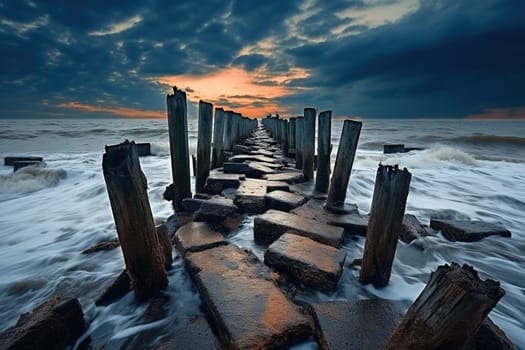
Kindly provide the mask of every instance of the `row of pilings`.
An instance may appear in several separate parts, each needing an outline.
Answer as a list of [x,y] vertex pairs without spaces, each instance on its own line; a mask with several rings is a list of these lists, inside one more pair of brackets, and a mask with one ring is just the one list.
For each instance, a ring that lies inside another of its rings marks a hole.
[[[417,348],[420,344],[427,348],[441,348],[459,345],[475,331],[484,318],[504,293],[497,283],[489,280],[481,282],[473,269],[453,264],[439,268],[433,273],[427,286],[399,324],[387,344],[387,348]],[[131,285],[137,297],[142,298],[152,295],[167,285],[165,270],[169,264],[163,238],[156,233],[147,199],[145,178],[140,169],[136,152],[132,143],[126,143],[106,148],[103,166],[110,199]],[[261,120],[262,125],[280,145],[285,156],[293,158],[295,168],[300,170],[304,181],[315,182],[314,191],[317,198],[326,198],[325,206],[318,214],[347,215],[346,194],[362,125],[360,121],[344,120],[333,171],[331,167],[331,111],[318,112],[313,108],[305,108],[303,116],[287,119],[270,116]],[[372,284],[377,288],[385,287],[389,281],[397,244],[397,235],[402,224],[411,178],[409,170],[379,164],[377,172],[359,280],[363,284]],[[198,135],[195,189],[196,193],[204,192],[210,171],[223,165],[237,147],[259,127],[258,121],[217,107],[213,118],[213,104],[199,101]],[[174,89],[174,93],[167,96],[167,105],[173,182],[169,196],[175,212],[184,211],[183,199],[192,199],[190,175],[186,96],[183,91]],[[315,156],[316,119],[317,123],[317,162]],[[469,310],[478,310],[474,318]],[[217,277],[230,288],[227,280]],[[442,310],[437,317],[433,315],[436,310]],[[129,179],[120,184],[122,176]],[[341,249],[342,237],[336,248]],[[473,318],[466,327],[467,317]],[[214,300],[208,300],[209,305],[215,305]]]

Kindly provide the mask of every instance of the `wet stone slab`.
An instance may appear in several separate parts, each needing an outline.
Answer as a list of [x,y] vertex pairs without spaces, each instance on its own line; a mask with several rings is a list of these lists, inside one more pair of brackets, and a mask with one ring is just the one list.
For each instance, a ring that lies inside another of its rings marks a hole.
[[333,292],[336,288],[342,272],[346,255],[343,251],[328,245],[322,244],[306,237],[285,233],[277,240],[269,246],[265,253],[264,258],[265,263],[270,266],[307,286],[313,287],[328,292]]
[[208,193],[215,194],[219,194],[226,188],[233,187],[237,188],[240,184],[240,181],[245,178],[244,174],[226,174],[221,172],[215,171],[209,175],[206,181],[205,189]]
[[289,213],[271,209],[265,213],[254,218],[254,240],[259,243],[264,244],[271,244],[283,234],[287,232],[296,234],[308,237],[316,241],[336,247],[340,248],[342,244],[344,233],[344,229],[340,227],[325,224],[318,221],[302,217]]
[[276,190],[268,193],[265,195],[266,207],[270,209],[275,209],[285,211],[289,211],[299,206],[305,202],[306,198],[300,195],[280,190]]
[[224,348],[233,349],[250,349],[287,348],[291,345],[307,338],[311,333],[311,323],[310,318],[301,313],[297,306],[287,299],[272,280],[269,269],[258,260],[256,256],[233,245],[227,245],[195,253],[190,253],[185,257],[187,269],[195,282],[202,298],[205,311],[217,330]]
[[277,191],[275,190],[285,191],[289,192],[290,190],[290,185],[283,181],[267,181],[267,192]]
[[347,301],[338,301],[311,303],[312,309],[317,327],[316,338],[318,343],[323,350],[327,349],[370,350],[382,349],[384,345],[399,322],[403,315],[404,307],[401,303],[384,300],[369,299],[371,300]]
[[183,257],[187,252],[195,252],[204,250],[227,244],[227,243],[222,234],[211,229],[207,223],[203,222],[190,222],[177,230],[174,237],[175,247]]
[[298,172],[291,171],[287,171],[285,172],[281,172],[273,174],[268,174],[265,178],[269,181],[282,181],[291,184],[303,181],[303,174]]
[[368,216],[360,215],[357,211],[357,206],[355,210],[348,214],[336,214],[325,209],[325,203],[323,200],[315,199],[311,199],[301,206],[292,210],[292,213],[324,223],[336,226],[343,227],[347,234],[352,235],[366,236],[368,221]]
[[430,223],[430,227],[437,230],[440,230],[445,238],[451,241],[458,241],[469,242],[478,241],[488,236],[497,235],[505,237],[511,237],[511,232],[499,225],[494,224],[481,221],[457,220],[451,220],[433,219],[431,218]]
[[229,158],[228,161],[231,162],[237,162],[241,163],[247,161],[254,161],[268,163],[274,164],[278,164],[277,160],[273,158],[261,155],[236,155],[234,156]]
[[241,182],[236,192],[234,202],[239,208],[242,212],[249,213],[261,213],[266,210],[265,203],[265,195],[267,191],[266,184],[266,180],[252,179],[249,178]]

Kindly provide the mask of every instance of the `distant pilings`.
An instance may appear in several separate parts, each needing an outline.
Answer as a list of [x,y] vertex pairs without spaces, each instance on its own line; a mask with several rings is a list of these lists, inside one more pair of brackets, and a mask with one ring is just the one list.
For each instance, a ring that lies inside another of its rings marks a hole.
[[304,129],[304,118],[303,116],[300,116],[296,117],[296,132],[295,136],[296,148],[295,160],[296,164],[296,169],[302,170],[303,160],[303,151]]

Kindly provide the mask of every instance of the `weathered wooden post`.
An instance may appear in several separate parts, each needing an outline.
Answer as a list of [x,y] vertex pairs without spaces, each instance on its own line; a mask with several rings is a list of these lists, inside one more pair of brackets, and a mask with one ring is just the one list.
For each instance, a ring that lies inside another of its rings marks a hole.
[[[289,145],[289,156],[295,156],[296,148],[295,140],[296,128],[296,118],[294,117],[289,120],[288,137]],[[294,154],[290,154],[292,149]]]
[[187,126],[187,112],[186,95],[184,91],[178,90],[174,87],[174,95],[167,95],[167,103],[168,123],[170,146],[172,174],[174,187],[173,200],[173,207],[175,211],[180,211],[184,210],[182,203],[183,198],[191,198],[190,176],[189,152]]
[[296,139],[295,137],[296,145],[296,169],[298,169],[302,170],[303,162],[303,150],[304,128],[304,117],[300,116],[299,116],[297,117],[296,118]]
[[397,245],[398,235],[400,231],[405,209],[410,184],[411,176],[407,169],[400,170],[397,166],[387,166],[379,165],[377,173],[368,226],[364,252],[359,281],[364,284],[372,283],[377,288],[385,287],[389,283],[392,265]]
[[224,124],[224,110],[221,108],[215,108],[215,115],[213,133],[212,163],[211,167],[216,168],[221,167],[223,163],[223,146]]
[[113,146],[106,146],[102,164],[103,171],[114,219],[126,266],[126,269],[131,281],[131,285],[138,299],[142,299],[152,296],[160,290],[166,288],[168,281],[165,269],[165,258],[157,234],[148,198],[146,178],[141,169],[136,149],[134,144],[127,141],[121,144]]
[[328,192],[330,177],[330,165],[331,143],[331,111],[324,111],[319,114],[318,123],[318,139],[317,150],[318,157],[315,187],[315,191],[321,193],[326,193]]
[[330,183],[327,201],[327,208],[344,207],[344,204],[350,176],[354,160],[362,124],[361,122],[349,120],[345,120],[343,126],[339,143],[338,151],[334,168]]
[[481,281],[476,271],[468,265],[461,267],[455,263],[439,266],[435,272],[431,273],[429,281],[416,300],[411,306],[387,342],[385,349],[460,349],[477,330],[481,323],[492,309],[505,293],[498,282],[489,279]]
[[314,176],[314,155],[315,151],[314,147],[315,143],[315,128],[316,110],[313,108],[304,108],[304,132],[303,145],[303,176],[306,181],[312,180]]
[[232,151],[233,147],[232,135],[233,125],[233,112],[231,111],[226,111],[225,114],[224,132],[223,137],[223,142],[224,150],[227,151]]
[[201,100],[199,103],[198,137],[197,144],[197,168],[195,186],[195,191],[198,193],[202,193],[209,173],[210,167],[211,140],[212,132],[212,114],[213,104],[205,102]]

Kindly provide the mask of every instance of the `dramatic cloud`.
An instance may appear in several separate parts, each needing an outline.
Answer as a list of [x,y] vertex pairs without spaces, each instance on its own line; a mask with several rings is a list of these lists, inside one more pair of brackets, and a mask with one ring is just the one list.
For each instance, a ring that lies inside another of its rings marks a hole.
[[518,0],[489,0],[474,2],[416,0],[276,1],[252,2],[239,0],[189,1],[156,0],[123,4],[97,0],[81,4],[69,1],[21,1],[0,2],[0,117],[106,116],[149,117],[165,117],[165,94],[175,85],[187,91],[190,102],[189,110],[193,115],[199,98],[255,117],[270,113],[299,114],[306,105],[333,110],[335,116],[390,117],[521,117],[525,106],[525,65],[525,2]]

